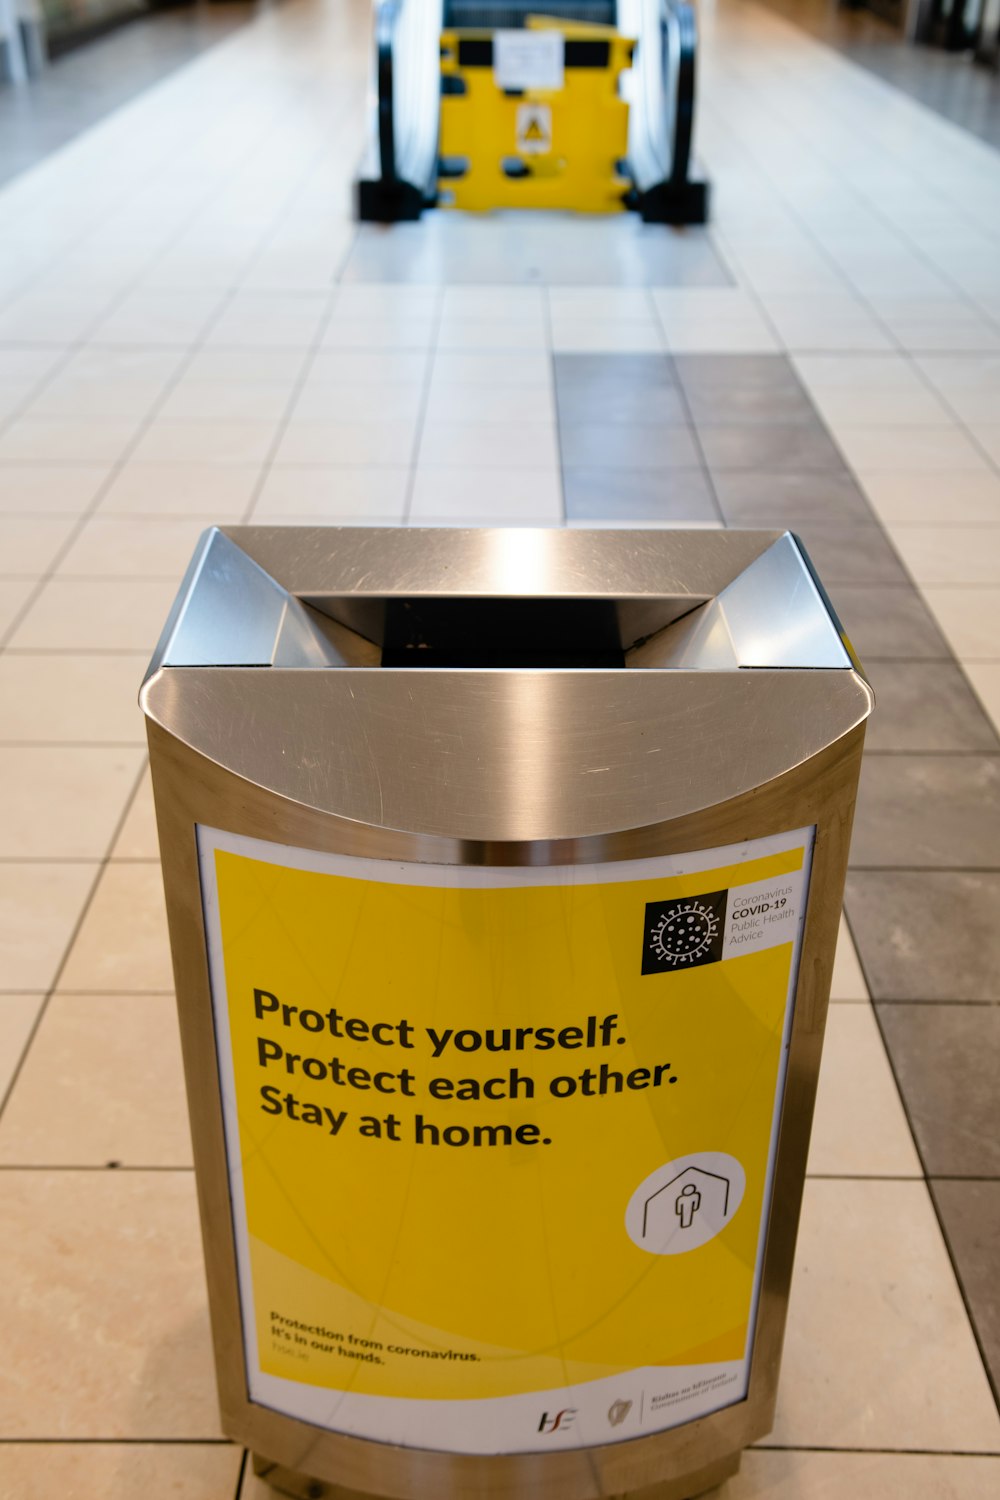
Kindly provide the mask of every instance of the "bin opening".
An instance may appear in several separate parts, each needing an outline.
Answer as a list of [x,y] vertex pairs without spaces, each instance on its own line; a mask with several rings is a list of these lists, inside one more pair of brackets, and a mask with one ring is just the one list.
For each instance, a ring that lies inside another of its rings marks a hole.
[[577,599],[537,599],[521,600],[497,598],[405,599],[387,600],[380,662],[383,667],[458,668],[625,668],[617,607],[613,601]]

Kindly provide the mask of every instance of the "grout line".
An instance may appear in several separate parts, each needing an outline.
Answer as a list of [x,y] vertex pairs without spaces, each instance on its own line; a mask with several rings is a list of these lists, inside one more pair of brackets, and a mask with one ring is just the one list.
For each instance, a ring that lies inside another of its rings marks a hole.
[[130,794],[126,797],[123,809],[112,831],[104,857],[97,863],[93,880],[70,932],[49,987],[45,993],[15,1066],[11,1072],[6,1089],[0,1097],[0,1123],[11,1099],[25,1065],[28,1054],[42,1024],[67,962],[93,904],[99,884],[110,861],[110,854],[121,832],[146,773],[145,760],[135,777]]

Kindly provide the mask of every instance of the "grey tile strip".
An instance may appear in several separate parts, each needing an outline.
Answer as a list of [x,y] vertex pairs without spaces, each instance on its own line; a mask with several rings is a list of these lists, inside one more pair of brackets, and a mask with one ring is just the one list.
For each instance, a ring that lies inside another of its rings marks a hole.
[[[873,682],[879,702],[868,737],[845,905],[878,1020],[995,1394],[1000,1391],[1000,1325],[995,1300],[997,1217],[1000,1213],[1000,1138],[996,1083],[1000,1070],[1000,740],[785,355],[554,355],[555,388],[561,433],[593,417],[587,439],[562,444],[568,520],[679,523],[723,517],[727,525],[790,528],[802,538]],[[704,460],[697,471],[686,462],[694,448]],[[647,430],[658,417],[662,425],[654,441]]]

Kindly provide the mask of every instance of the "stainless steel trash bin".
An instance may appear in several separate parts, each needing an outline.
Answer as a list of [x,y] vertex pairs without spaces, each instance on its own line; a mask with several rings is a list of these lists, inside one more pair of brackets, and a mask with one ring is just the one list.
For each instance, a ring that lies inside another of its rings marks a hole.
[[254,1451],[259,1472],[291,1496],[577,1500],[628,1494],[687,1498],[721,1481],[772,1422],[792,1258],[869,692],[795,538],[774,532],[226,528],[203,537],[141,692],[147,720],[187,1076],[224,1430]]

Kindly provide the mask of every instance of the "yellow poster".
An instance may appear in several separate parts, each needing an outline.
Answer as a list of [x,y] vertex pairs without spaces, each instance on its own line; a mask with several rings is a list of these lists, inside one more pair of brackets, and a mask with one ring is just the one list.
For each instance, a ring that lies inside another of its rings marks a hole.
[[199,842],[251,1400],[330,1429],[396,1443],[473,1453],[512,1452],[620,1441],[691,1420],[745,1396],[812,835],[807,829],[724,849],[600,866],[486,868],[394,863],[313,853],[201,828]]

